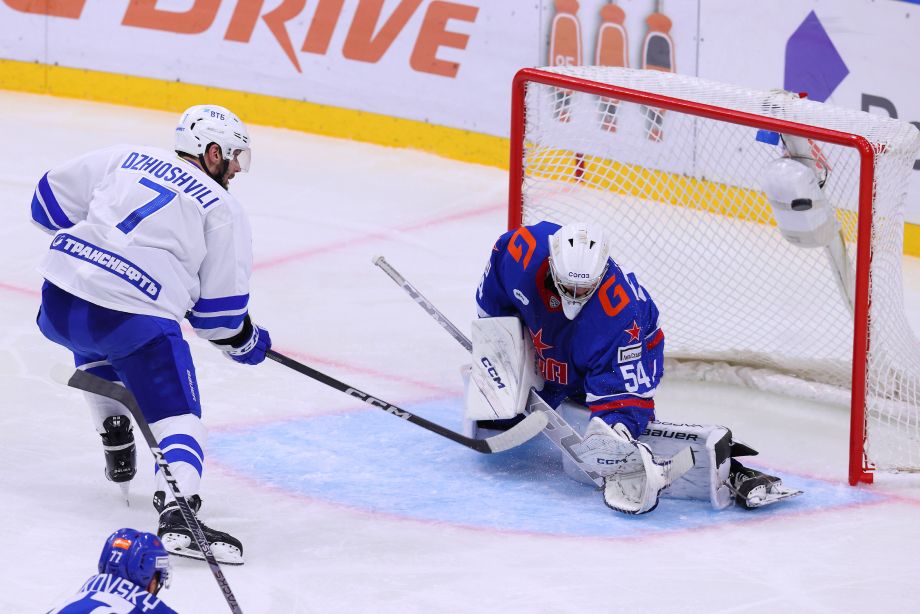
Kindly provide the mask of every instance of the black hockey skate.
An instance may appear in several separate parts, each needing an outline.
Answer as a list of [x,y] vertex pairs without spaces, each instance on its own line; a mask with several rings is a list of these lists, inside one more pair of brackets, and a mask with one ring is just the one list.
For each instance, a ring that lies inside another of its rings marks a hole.
[[105,418],[103,425],[105,432],[101,434],[106,464],[105,474],[107,479],[118,484],[129,482],[136,476],[136,450],[131,422],[127,416],[116,415]]
[[734,495],[736,503],[745,509],[749,510],[772,504],[784,499],[803,494],[803,491],[788,488],[783,485],[781,479],[744,466],[733,458],[730,466],[729,487]]
[[[158,533],[166,550],[172,554],[179,556],[201,560],[205,558],[198,546],[180,511],[177,503],[171,502],[164,507],[165,493],[158,490],[154,495],[154,506],[160,511]],[[200,526],[215,558],[220,564],[240,565],[244,563],[242,556],[243,548],[239,540],[226,533],[214,530],[198,520]],[[197,494],[188,500],[191,509],[197,513],[201,505],[201,499]]]

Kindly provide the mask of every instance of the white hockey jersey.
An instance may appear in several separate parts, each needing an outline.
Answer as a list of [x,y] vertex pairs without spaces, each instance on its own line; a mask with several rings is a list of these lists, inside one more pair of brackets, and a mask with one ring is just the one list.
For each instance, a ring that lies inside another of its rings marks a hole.
[[186,315],[198,334],[207,339],[227,339],[241,330],[247,310],[252,262],[251,228],[239,202],[198,167],[167,150],[141,146],[117,146],[88,153],[46,173],[38,183],[31,204],[32,219],[40,228],[55,235],[39,270],[49,282],[89,302],[118,311],[182,320]]

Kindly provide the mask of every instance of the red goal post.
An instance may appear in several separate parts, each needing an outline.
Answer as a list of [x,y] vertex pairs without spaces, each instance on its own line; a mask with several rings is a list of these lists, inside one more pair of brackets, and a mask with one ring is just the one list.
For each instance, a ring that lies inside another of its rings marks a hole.
[[[822,402],[847,398],[850,409],[849,483],[871,482],[873,469],[920,471],[920,353],[904,314],[900,274],[906,185],[920,145],[920,133],[910,124],[801,99],[784,92],[752,90],[671,73],[602,67],[523,69],[513,79],[508,228],[547,219],[561,223],[578,219],[602,224],[612,236],[613,257],[632,266],[660,305],[673,369],[693,378],[739,381],[769,390],[804,390],[803,396]],[[779,145],[765,143],[772,136],[782,135],[785,150],[806,161],[819,175],[838,222],[843,265],[817,250],[794,246],[782,238],[758,182],[762,165],[785,154]],[[711,364],[732,375],[715,377]]]

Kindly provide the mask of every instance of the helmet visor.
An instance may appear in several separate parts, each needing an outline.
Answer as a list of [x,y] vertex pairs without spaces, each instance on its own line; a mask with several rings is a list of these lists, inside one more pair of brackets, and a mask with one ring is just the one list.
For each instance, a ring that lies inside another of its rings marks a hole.
[[600,276],[592,280],[586,280],[582,282],[564,280],[560,279],[554,266],[550,266],[550,270],[554,283],[562,298],[568,301],[578,303],[584,303],[593,295],[603,278],[606,271],[606,265]]
[[241,172],[248,172],[250,167],[251,159],[251,149],[237,149],[233,151],[233,160],[236,161],[240,168]]
[[578,302],[583,302],[590,298],[597,288],[600,280],[599,279],[589,283],[578,283],[558,282],[557,287],[562,297],[568,300]]

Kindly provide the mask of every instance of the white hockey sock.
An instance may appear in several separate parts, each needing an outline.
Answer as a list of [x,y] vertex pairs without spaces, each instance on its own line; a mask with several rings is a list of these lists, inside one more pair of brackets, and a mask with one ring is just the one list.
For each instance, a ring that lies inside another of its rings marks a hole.
[[[206,430],[200,419],[192,414],[186,414],[179,416],[169,417],[150,424],[151,429],[178,484],[180,491],[187,499],[198,494],[203,469],[204,455],[203,449],[206,442]],[[166,492],[166,504],[175,500],[161,471],[157,468],[155,480],[155,490]]]
[[84,392],[84,396],[90,409],[92,422],[98,434],[106,433],[103,424],[104,420],[110,416],[121,415],[130,417],[130,414],[124,406],[116,400],[98,395]]

